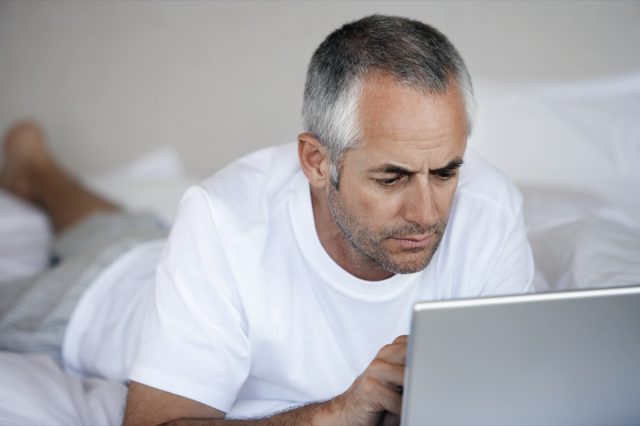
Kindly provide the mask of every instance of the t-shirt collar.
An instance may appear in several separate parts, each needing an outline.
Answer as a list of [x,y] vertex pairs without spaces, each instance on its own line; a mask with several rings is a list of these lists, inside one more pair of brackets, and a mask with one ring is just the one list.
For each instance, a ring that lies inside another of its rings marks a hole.
[[309,184],[303,173],[299,171],[294,178],[291,198],[289,202],[289,212],[295,236],[299,246],[308,264],[331,285],[338,290],[352,297],[373,299],[382,298],[386,299],[401,293],[419,274],[396,274],[386,279],[379,281],[368,281],[356,277],[342,268],[331,258],[322,245],[316,231]]

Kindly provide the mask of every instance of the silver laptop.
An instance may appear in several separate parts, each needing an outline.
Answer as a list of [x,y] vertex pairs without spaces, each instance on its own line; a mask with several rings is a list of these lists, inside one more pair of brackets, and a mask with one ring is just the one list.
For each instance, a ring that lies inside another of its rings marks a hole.
[[419,303],[414,308],[405,374],[402,425],[640,425],[640,286],[628,287],[439,302]]

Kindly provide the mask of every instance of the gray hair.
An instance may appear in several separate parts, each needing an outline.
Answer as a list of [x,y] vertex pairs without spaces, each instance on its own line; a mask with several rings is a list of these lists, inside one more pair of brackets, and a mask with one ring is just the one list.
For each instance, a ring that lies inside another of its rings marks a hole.
[[359,139],[361,131],[358,116],[358,109],[363,83],[367,75],[372,72],[389,73],[401,83],[432,94],[443,94],[446,90],[451,78],[455,79],[463,95],[467,118],[468,130],[470,134],[476,107],[471,79],[463,60],[451,42],[435,28],[421,22],[400,17],[372,15],[345,25],[331,33],[314,52],[308,68],[303,101],[302,118],[304,130],[313,135],[324,145],[330,156],[332,182],[337,188],[339,183],[339,169],[345,152],[354,147]]

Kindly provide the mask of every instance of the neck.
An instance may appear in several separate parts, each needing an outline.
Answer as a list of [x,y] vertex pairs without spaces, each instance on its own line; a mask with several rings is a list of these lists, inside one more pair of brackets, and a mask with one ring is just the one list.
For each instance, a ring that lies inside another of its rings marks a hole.
[[379,281],[391,277],[393,273],[388,272],[370,258],[361,252],[356,248],[347,240],[342,232],[338,227],[330,212],[326,197],[315,188],[311,188],[311,194],[312,206],[316,231],[321,244],[329,256],[343,269],[357,278],[369,281]]

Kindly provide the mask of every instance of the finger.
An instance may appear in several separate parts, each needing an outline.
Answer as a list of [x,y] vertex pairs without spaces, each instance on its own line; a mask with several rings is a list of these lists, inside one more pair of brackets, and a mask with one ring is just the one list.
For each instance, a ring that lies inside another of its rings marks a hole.
[[404,366],[397,364],[393,364],[376,358],[370,365],[365,372],[365,376],[369,379],[372,379],[382,383],[387,387],[397,392],[403,386],[404,376]]
[[382,420],[379,424],[383,426],[395,426],[399,425],[401,420],[401,416],[388,412],[386,412],[383,416]]
[[395,338],[393,342],[394,343],[408,343],[409,336],[407,335],[401,335]]
[[402,395],[392,390],[387,387],[380,385],[377,394],[377,402],[382,408],[390,413],[395,415],[400,416],[401,412],[402,400]]
[[394,343],[386,345],[380,350],[376,356],[376,358],[385,360],[386,361],[392,363],[403,365],[406,363],[407,343],[405,342],[401,342],[399,343]]

